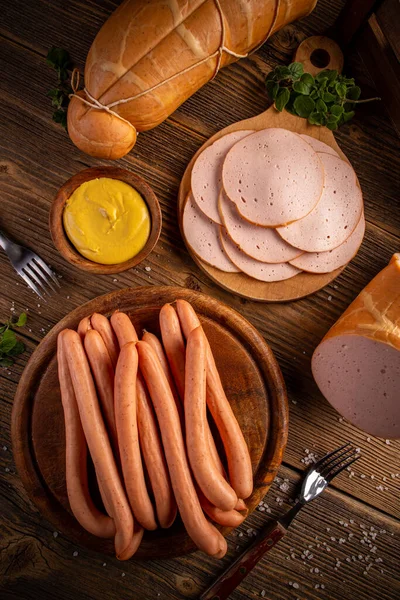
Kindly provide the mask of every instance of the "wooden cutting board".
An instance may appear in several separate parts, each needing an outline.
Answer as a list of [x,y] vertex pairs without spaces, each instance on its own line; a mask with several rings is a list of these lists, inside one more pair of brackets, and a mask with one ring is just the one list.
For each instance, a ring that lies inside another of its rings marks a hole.
[[[288,430],[288,409],[285,385],[278,365],[269,347],[253,326],[235,311],[217,300],[203,294],[182,288],[166,287],[147,287],[121,290],[97,298],[71,312],[50,331],[31,356],[19,383],[13,406],[11,430],[14,456],[18,472],[29,496],[44,516],[53,524],[54,528],[76,543],[106,554],[114,554],[112,541],[97,538],[83,530],[70,512],[65,482],[65,449],[64,420],[57,374],[56,345],[58,333],[65,328],[76,329],[80,319],[97,311],[109,316],[116,308],[129,314],[139,333],[143,328],[159,334],[158,313],[163,304],[182,298],[192,303],[198,313],[211,345],[227,395],[242,429],[251,454],[255,482],[253,495],[245,502],[251,513],[269,488],[279,468],[286,443]],[[181,555],[196,549],[178,519],[170,529],[146,533],[135,559],[163,558]],[[101,503],[92,476],[91,487],[94,499]],[[230,530],[220,528],[225,535]]]
[[187,196],[191,188],[191,173],[195,160],[204,149],[220,138],[229,133],[242,130],[260,130],[273,127],[283,128],[301,134],[307,134],[329,145],[345,160],[347,159],[336,142],[333,133],[325,127],[313,126],[309,124],[307,120],[292,115],[286,111],[278,112],[272,105],[268,110],[255,117],[235,123],[223,129],[209,139],[195,154],[186,169],[180,185],[178,200],[178,217],[181,233],[187,248],[196,264],[215,282],[225,289],[238,295],[253,300],[267,302],[281,302],[299,299],[317,291],[324,287],[339,275],[345,267],[342,267],[326,274],[311,274],[303,272],[290,279],[278,282],[264,282],[254,279],[243,273],[226,273],[204,262],[192,251],[186,239],[182,224],[183,210]]
[[[262,282],[252,278],[243,273],[226,273],[207,264],[192,251],[186,240],[182,225],[182,217],[184,205],[191,186],[191,173],[193,165],[198,155],[207,147],[220,138],[229,133],[242,130],[258,130],[274,127],[283,128],[301,134],[306,134],[328,144],[345,160],[347,159],[336,142],[333,133],[325,127],[311,126],[307,120],[292,115],[284,110],[281,114],[272,105],[268,110],[257,116],[230,125],[213,136],[199,149],[190,162],[183,176],[179,190],[178,209],[178,217],[181,233],[187,248],[196,264],[215,282],[225,289],[238,295],[253,300],[267,302],[281,302],[299,299],[317,291],[324,287],[339,275],[345,267],[340,268],[328,274],[310,274],[303,272],[290,279],[279,282]],[[302,62],[305,70],[315,75],[324,69],[335,69],[341,73],[343,65],[343,55],[338,45],[332,40],[324,36],[313,36],[303,41],[299,46],[294,57],[294,61]],[[314,54],[319,54],[326,58],[326,63],[318,67],[314,60]]]

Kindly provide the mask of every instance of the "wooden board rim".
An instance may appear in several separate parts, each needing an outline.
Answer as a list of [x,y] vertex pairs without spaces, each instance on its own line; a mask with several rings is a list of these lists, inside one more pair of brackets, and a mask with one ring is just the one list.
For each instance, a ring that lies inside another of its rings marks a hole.
[[[11,436],[14,459],[18,473],[29,497],[38,508],[44,517],[68,537],[68,532],[55,514],[60,505],[42,479],[36,463],[30,433],[33,398],[32,388],[37,388],[40,378],[40,365],[49,361],[55,353],[57,334],[66,327],[76,327],[81,319],[95,311],[101,310],[107,314],[118,308],[128,310],[124,303],[130,296],[159,298],[163,302],[170,302],[179,297],[201,303],[204,310],[211,312],[219,310],[224,324],[229,324],[232,331],[240,331],[242,338],[251,348],[268,388],[268,400],[271,406],[271,422],[267,444],[255,476],[254,492],[246,502],[250,514],[267,492],[276,475],[282,460],[288,436],[288,423],[289,415],[286,389],[282,374],[272,351],[260,333],[243,317],[233,309],[218,300],[199,292],[177,287],[161,286],[163,287],[148,287],[128,288],[100,296],[75,309],[54,326],[31,355],[19,382],[13,404],[11,422]],[[138,551],[134,559],[164,558],[182,555],[197,550],[187,536],[186,543],[179,549],[172,546],[169,551],[162,554],[151,555]],[[222,534],[227,535],[231,529],[221,528]],[[95,543],[87,544],[91,549],[98,550]],[[101,308],[110,307],[108,311]]]

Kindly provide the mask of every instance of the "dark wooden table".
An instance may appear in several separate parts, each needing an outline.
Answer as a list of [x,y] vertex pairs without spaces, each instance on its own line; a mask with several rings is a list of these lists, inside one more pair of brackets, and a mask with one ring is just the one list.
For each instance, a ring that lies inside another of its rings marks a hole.
[[[399,141],[381,106],[363,107],[354,121],[337,132],[338,142],[355,167],[364,192],[367,232],[359,254],[335,282],[311,297],[288,304],[265,305],[245,301],[218,288],[195,266],[184,246],[177,227],[176,204],[179,181],[191,156],[208,137],[232,122],[255,115],[268,107],[264,86],[265,75],[276,63],[287,62],[304,37],[323,32],[333,24],[344,2],[320,0],[313,15],[280,31],[258,53],[224,70],[157,129],[141,135],[135,148],[119,164],[143,176],[152,185],[162,204],[164,222],[161,240],[147,261],[138,268],[117,276],[90,276],[69,266],[53,247],[47,226],[49,205],[59,186],[79,169],[100,163],[77,150],[60,127],[52,122],[50,102],[45,93],[54,85],[54,76],[44,60],[49,47],[56,44],[69,50],[75,62],[81,67],[95,33],[117,4],[117,0],[1,0],[0,39],[0,146],[0,226],[19,241],[33,247],[61,276],[62,291],[44,306],[14,273],[4,253],[0,253],[0,320],[6,320],[12,311],[28,310],[29,320],[22,334],[27,350],[11,369],[1,369],[0,429],[0,597],[5,600],[90,600],[195,598],[250,540],[253,531],[288,507],[310,452],[319,455],[350,439],[360,448],[363,457],[350,472],[343,473],[323,496],[300,514],[286,538],[264,559],[231,598],[304,599],[391,599],[400,598],[400,443],[371,437],[342,420],[317,391],[310,372],[310,355],[326,331],[363,287],[400,248]],[[290,401],[290,436],[281,471],[262,508],[254,513],[236,533],[229,536],[229,554],[219,563],[199,553],[175,560],[122,563],[75,546],[45,521],[27,497],[15,470],[10,439],[10,414],[16,386],[30,353],[54,324],[72,309],[93,297],[118,288],[163,284],[195,288],[223,300],[247,317],[263,334],[275,352],[287,382]],[[359,57],[349,55],[348,71],[357,73],[366,93],[372,90]]]

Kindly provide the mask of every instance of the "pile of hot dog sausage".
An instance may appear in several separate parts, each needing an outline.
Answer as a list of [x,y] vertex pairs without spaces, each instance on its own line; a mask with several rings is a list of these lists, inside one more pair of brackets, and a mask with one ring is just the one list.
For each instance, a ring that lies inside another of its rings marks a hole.
[[[170,527],[179,513],[187,532],[199,549],[216,558],[224,557],[227,549],[226,540],[212,522],[225,526],[237,527],[247,515],[245,500],[251,495],[253,488],[252,466],[246,442],[223,388],[210,346],[196,313],[189,302],[178,299],[174,306],[166,303],[159,312],[161,339],[145,330],[140,341],[128,314],[117,311],[109,319],[99,313],[82,319],[77,331],[66,329],[59,334],[57,351],[60,387],[65,420],[66,444],[66,483],[71,510],[81,526],[94,535],[104,538],[114,538],[116,555],[120,560],[130,559],[140,545],[144,531]],[[89,487],[87,467],[88,451],[93,462],[104,511],[94,504]],[[216,447],[207,416],[209,410],[223,443],[227,467],[227,473]]]

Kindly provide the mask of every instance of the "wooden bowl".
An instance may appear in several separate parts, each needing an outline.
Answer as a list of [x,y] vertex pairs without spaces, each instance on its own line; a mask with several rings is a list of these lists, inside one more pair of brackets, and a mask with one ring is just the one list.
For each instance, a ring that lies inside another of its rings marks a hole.
[[[257,330],[237,312],[213,298],[191,290],[169,287],[141,287],[117,291],[97,298],[76,309],[59,322],[47,335],[31,356],[20,380],[13,406],[11,427],[12,431],[13,452],[18,472],[30,498],[57,530],[76,543],[106,554],[115,554],[112,541],[98,539],[82,529],[70,511],[65,482],[65,466],[64,421],[57,374],[56,345],[58,333],[65,328],[76,328],[81,318],[97,311],[109,316],[117,308],[129,314],[138,332],[144,328],[155,333],[159,332],[158,317],[161,306],[178,298],[186,299],[194,306],[208,336],[226,392],[243,432],[250,451],[254,476],[254,492],[246,501],[249,512],[253,511],[268,490],[280,466],[287,439],[288,427],[288,408],[286,391],[281,372],[271,350]],[[147,532],[134,559],[153,559],[177,556],[196,550],[179,518],[170,529]],[[220,528],[225,536],[231,529]]]
[[[155,246],[160,236],[162,225],[162,218],[160,206],[157,198],[150,186],[139,176],[127,170],[115,167],[106,166],[88,168],[75,175],[65,182],[58,192],[50,208],[49,221],[50,232],[55,246],[67,261],[80,269],[94,273],[105,274],[115,274],[133,268],[146,258]],[[132,258],[122,263],[107,265],[97,263],[83,257],[70,242],[65,232],[63,224],[63,212],[67,200],[80,185],[90,180],[105,177],[120,180],[128,184],[138,191],[145,201],[150,213],[151,221],[151,228],[149,237],[143,249]]]

